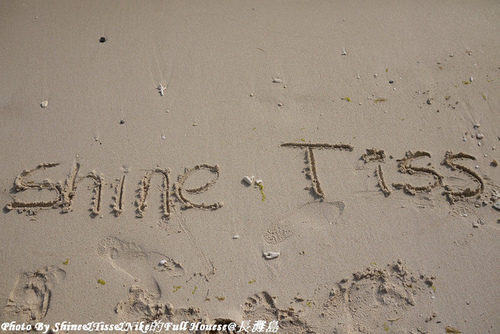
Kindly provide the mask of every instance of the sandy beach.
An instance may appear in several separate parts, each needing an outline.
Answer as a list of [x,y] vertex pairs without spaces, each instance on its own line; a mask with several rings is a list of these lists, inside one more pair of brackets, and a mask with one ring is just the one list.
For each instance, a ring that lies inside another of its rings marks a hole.
[[0,6],[0,207],[0,332],[87,333],[298,333],[339,334],[368,333],[500,333],[500,38],[500,2],[492,0],[466,1],[144,1],[1,1]]

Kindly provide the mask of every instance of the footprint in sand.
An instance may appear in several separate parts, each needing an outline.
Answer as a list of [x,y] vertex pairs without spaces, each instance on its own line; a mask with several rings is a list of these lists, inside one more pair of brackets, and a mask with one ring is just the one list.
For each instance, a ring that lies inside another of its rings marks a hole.
[[105,237],[99,241],[97,253],[111,263],[112,267],[116,269],[124,272],[136,280],[140,280],[150,291],[156,291],[160,297],[161,291],[158,284],[155,279],[153,273],[157,273],[175,277],[184,275],[184,269],[179,263],[161,253],[145,251],[141,246],[112,237]]
[[[159,297],[150,293],[146,290],[134,284],[129,290],[128,298],[119,302],[115,309],[120,321],[132,322],[139,321],[144,321],[150,323],[156,320],[160,320],[165,323],[169,322],[174,324],[178,324],[184,321],[191,323],[203,322],[209,324],[209,320],[206,316],[202,316],[200,310],[196,308],[175,308],[169,303],[164,304],[159,302]],[[175,330],[176,333],[184,334],[194,332],[179,330]],[[131,331],[130,333],[136,333],[136,331]],[[139,330],[137,333],[141,333]],[[174,331],[173,327],[171,330]]]
[[245,307],[244,311],[246,316],[250,319],[260,319],[268,321],[277,320],[279,311],[275,304],[273,298],[265,290],[248,298],[245,303]]
[[330,225],[338,223],[339,220],[345,208],[345,204],[341,201],[333,202],[324,202],[309,202],[301,206],[292,213],[284,217],[265,231],[263,237],[266,242],[270,244],[278,244],[291,237],[292,237],[296,228],[300,228],[300,224],[304,223],[304,222],[316,228],[326,227]]
[[52,291],[55,284],[66,277],[66,272],[63,270],[54,266],[49,266],[32,272],[25,272],[20,275],[10,295],[5,311],[5,315],[11,320],[17,320],[24,323],[29,323],[41,321],[46,315],[49,309]]
[[282,331],[289,334],[298,334],[315,333],[308,324],[300,318],[293,308],[286,309],[286,310],[278,308],[272,296],[267,291],[263,291],[248,298],[247,299],[244,306],[244,319],[251,321],[250,329],[252,329],[252,325],[255,321],[264,320],[268,325],[274,321],[278,321],[280,332]]
[[329,300],[325,303],[322,315],[329,318],[332,322],[338,324],[335,330],[339,333],[372,332],[375,325],[387,331],[387,329],[405,331],[404,325],[401,320],[410,307],[415,305],[422,290],[433,286],[432,279],[421,276],[418,278],[414,276],[407,270],[404,262],[399,260],[382,269],[370,268],[353,274],[353,279],[343,279],[330,294]]

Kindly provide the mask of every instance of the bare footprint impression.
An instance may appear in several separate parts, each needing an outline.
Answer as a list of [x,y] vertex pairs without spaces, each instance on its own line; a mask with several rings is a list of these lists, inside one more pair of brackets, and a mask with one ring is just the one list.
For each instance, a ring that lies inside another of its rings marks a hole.
[[58,267],[52,266],[48,266],[33,272],[25,272],[20,275],[11,293],[4,311],[4,315],[10,320],[17,320],[23,323],[32,323],[41,321],[46,315],[49,309],[52,295],[52,290],[56,284],[66,276],[66,272]]
[[[279,326],[280,332],[282,331],[289,334],[299,334],[314,333],[313,329],[305,322],[293,308],[283,309],[279,309],[273,297],[267,291],[263,291],[247,298],[244,307],[244,319],[250,321],[248,328],[243,328],[240,330],[256,331],[262,329],[262,332],[272,332],[272,325]],[[260,329],[258,321],[265,321],[266,325]]]
[[420,301],[422,292],[430,288],[435,289],[433,283],[434,277],[428,277],[423,275],[415,276],[408,270],[404,261],[398,260],[384,268],[370,268],[354,273],[352,279],[346,278],[339,282],[336,288],[332,289],[328,300],[323,306],[321,316],[328,319],[335,327],[335,333],[343,334],[358,333],[373,333],[387,331],[406,333],[409,329],[407,328],[411,320],[405,320],[410,307],[414,306]]
[[325,201],[319,202],[309,202],[302,205],[292,213],[280,219],[277,223],[273,225],[265,231],[263,236],[265,241],[270,244],[276,244],[280,243],[294,235],[294,231],[300,230],[301,228],[300,224],[306,223],[319,233],[322,234],[321,230],[331,225],[337,224],[340,220],[346,205],[341,201],[333,202],[329,202]]
[[161,296],[161,290],[154,276],[154,272],[171,277],[176,277],[184,275],[185,271],[181,264],[167,256],[158,252],[146,251],[139,245],[121,240],[114,237],[109,236],[100,240],[98,244],[97,253],[109,262],[114,269],[119,270],[127,274],[140,284],[159,297]]
[[[119,302],[115,309],[120,321],[141,321],[152,322],[156,320],[160,320],[164,322],[171,322],[175,324],[179,324],[183,321],[187,321],[191,323],[202,322],[209,323],[208,317],[201,315],[200,310],[196,308],[175,308],[169,303],[164,304],[159,302],[159,297],[152,294],[137,285],[133,285],[129,290],[128,298]],[[194,333],[192,332],[174,330],[178,333]],[[133,330],[131,333],[135,333]]]

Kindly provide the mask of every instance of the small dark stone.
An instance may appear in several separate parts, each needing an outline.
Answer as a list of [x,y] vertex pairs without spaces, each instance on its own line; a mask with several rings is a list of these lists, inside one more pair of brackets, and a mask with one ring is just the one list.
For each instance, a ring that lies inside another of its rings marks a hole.
[[390,80],[389,83],[392,84],[395,82],[392,80]]
[[124,124],[126,122],[124,120],[120,120],[120,124]]
[[100,43],[104,43],[108,40],[104,37],[101,37],[99,40]]

